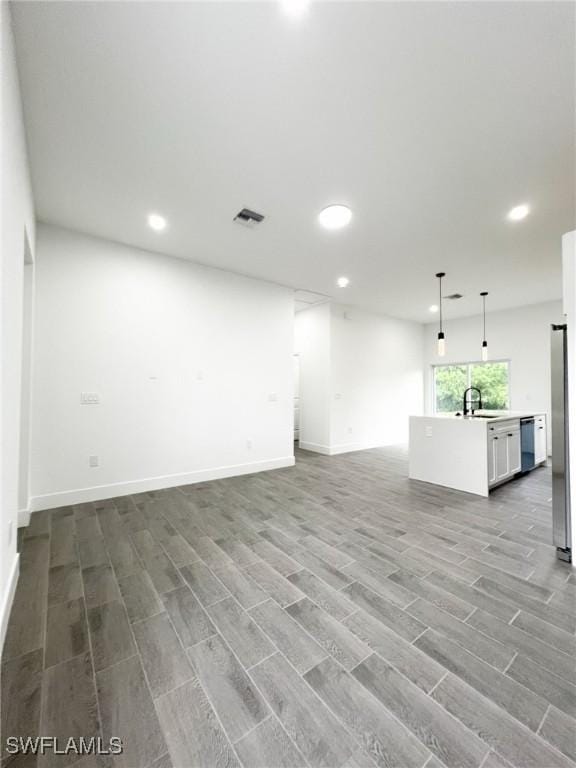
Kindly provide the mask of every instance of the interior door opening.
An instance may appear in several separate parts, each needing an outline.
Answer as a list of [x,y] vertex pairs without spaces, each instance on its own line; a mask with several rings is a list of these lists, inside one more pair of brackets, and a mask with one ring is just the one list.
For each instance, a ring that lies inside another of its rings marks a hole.
[[20,431],[19,464],[18,493],[18,510],[22,513],[27,513],[29,505],[29,476],[30,454],[30,428],[32,353],[33,294],[34,282],[34,267],[32,253],[27,232],[25,230],[23,247],[24,251],[22,309],[22,331],[21,342],[22,346]]
[[298,354],[293,354],[293,369],[294,391],[294,443],[295,447],[299,446],[300,430],[300,392],[299,387],[300,381],[300,360]]

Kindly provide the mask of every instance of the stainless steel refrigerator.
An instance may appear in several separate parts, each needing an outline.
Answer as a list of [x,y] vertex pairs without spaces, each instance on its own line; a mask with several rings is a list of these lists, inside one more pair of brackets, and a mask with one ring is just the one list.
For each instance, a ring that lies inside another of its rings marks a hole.
[[567,348],[567,325],[552,324],[551,337],[551,366],[552,380],[551,384],[552,412],[551,418],[552,434],[552,495],[553,517],[553,542],[556,548],[558,558],[571,563],[570,496],[569,457],[568,406],[569,389],[568,383]]

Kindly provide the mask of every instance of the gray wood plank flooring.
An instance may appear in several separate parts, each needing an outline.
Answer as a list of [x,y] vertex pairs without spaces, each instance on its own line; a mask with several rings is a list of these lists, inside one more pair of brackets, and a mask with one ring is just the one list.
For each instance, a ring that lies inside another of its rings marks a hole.
[[222,768],[239,768],[240,764],[206,695],[197,679],[193,678],[190,682],[159,698],[156,705],[160,723],[170,747],[170,753],[174,766],[222,766]]
[[176,633],[168,616],[163,613],[134,623],[132,627],[151,692],[154,698],[177,687],[192,677],[192,670]]
[[267,705],[256,687],[232,651],[218,634],[188,649],[188,653],[200,682],[207,693],[224,727],[232,740],[236,741],[247,733],[267,716],[269,712]]
[[421,768],[431,755],[421,741],[414,736],[362,685],[331,659],[327,659],[305,674],[305,678],[326,704],[348,727],[353,734],[362,742],[376,764],[385,768],[396,766],[400,768]]
[[38,512],[19,536],[20,574],[2,659],[2,731],[3,735],[119,736],[125,753],[112,759],[49,755],[13,760],[3,752],[1,767],[157,768],[576,768],[576,579],[568,566],[556,560],[551,543],[550,471],[545,467],[496,490],[486,499],[407,480],[407,456],[402,448],[386,448],[328,457],[299,451],[293,468]]
[[121,756],[115,757],[115,765],[125,768],[132,768],[137,765],[148,766],[167,751],[165,739],[159,724],[157,716],[139,657],[135,655],[96,674],[102,733],[105,738],[116,736],[121,737],[124,750]]
[[[4,662],[2,666],[2,693],[1,700],[2,722],[2,734],[21,736],[25,737],[38,735],[40,724],[41,701],[43,677],[42,650],[38,649]],[[3,742],[1,756],[3,761],[8,755],[6,750],[7,745]]]
[[[88,739],[99,734],[98,708],[91,659],[87,652],[47,669],[44,674],[43,685],[41,733],[46,736],[55,736],[64,742],[71,737],[78,738],[82,736]],[[78,757],[73,753],[62,757],[51,752],[39,756],[38,765],[47,766],[70,764]]]
[[304,680],[282,655],[276,654],[255,667],[252,674],[259,688],[263,693],[288,734],[313,768],[337,768],[343,764],[353,752],[354,740],[341,726],[335,716],[320,700]]
[[361,683],[380,701],[439,759],[449,768],[461,768],[467,766],[480,766],[489,750],[484,742],[470,733],[458,720],[447,717],[445,712],[436,702],[375,654],[353,670],[354,677]]
[[253,666],[272,654],[276,651],[275,647],[252,619],[231,596],[218,602],[206,609],[216,626],[244,667],[248,668]]
[[251,732],[236,743],[236,751],[244,765],[249,765],[255,768],[269,768],[273,766],[277,768],[303,768],[308,764],[296,748],[276,718],[271,716],[260,724]]
[[89,650],[88,637],[84,602],[81,598],[69,602],[57,604],[49,607],[48,612],[46,631],[46,642],[44,663],[46,668],[80,654]]

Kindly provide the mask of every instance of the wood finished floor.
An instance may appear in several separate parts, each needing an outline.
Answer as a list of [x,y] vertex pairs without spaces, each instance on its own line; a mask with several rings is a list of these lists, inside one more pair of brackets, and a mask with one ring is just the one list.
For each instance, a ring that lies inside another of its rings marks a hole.
[[3,765],[154,768],[311,766],[315,768],[481,768],[573,768],[576,760],[576,579],[569,567],[556,560],[551,544],[550,471],[544,468],[500,488],[488,500],[407,480],[407,457],[401,449],[378,449],[333,457],[300,452],[293,468],[36,513],[20,537],[21,573],[7,636],[2,667],[2,735],[117,736],[124,741],[125,753],[116,759],[4,758]]

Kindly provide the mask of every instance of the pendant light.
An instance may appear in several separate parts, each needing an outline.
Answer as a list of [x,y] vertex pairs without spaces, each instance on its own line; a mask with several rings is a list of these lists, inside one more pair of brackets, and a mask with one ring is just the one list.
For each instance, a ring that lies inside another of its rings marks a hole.
[[486,297],[489,293],[484,291],[480,293],[483,301],[483,337],[481,351],[482,361],[485,362],[488,360],[488,347],[486,339]]
[[437,338],[437,353],[442,358],[445,354],[445,335],[443,331],[442,299],[442,280],[445,276],[445,272],[440,272],[435,274],[439,281],[439,330]]

